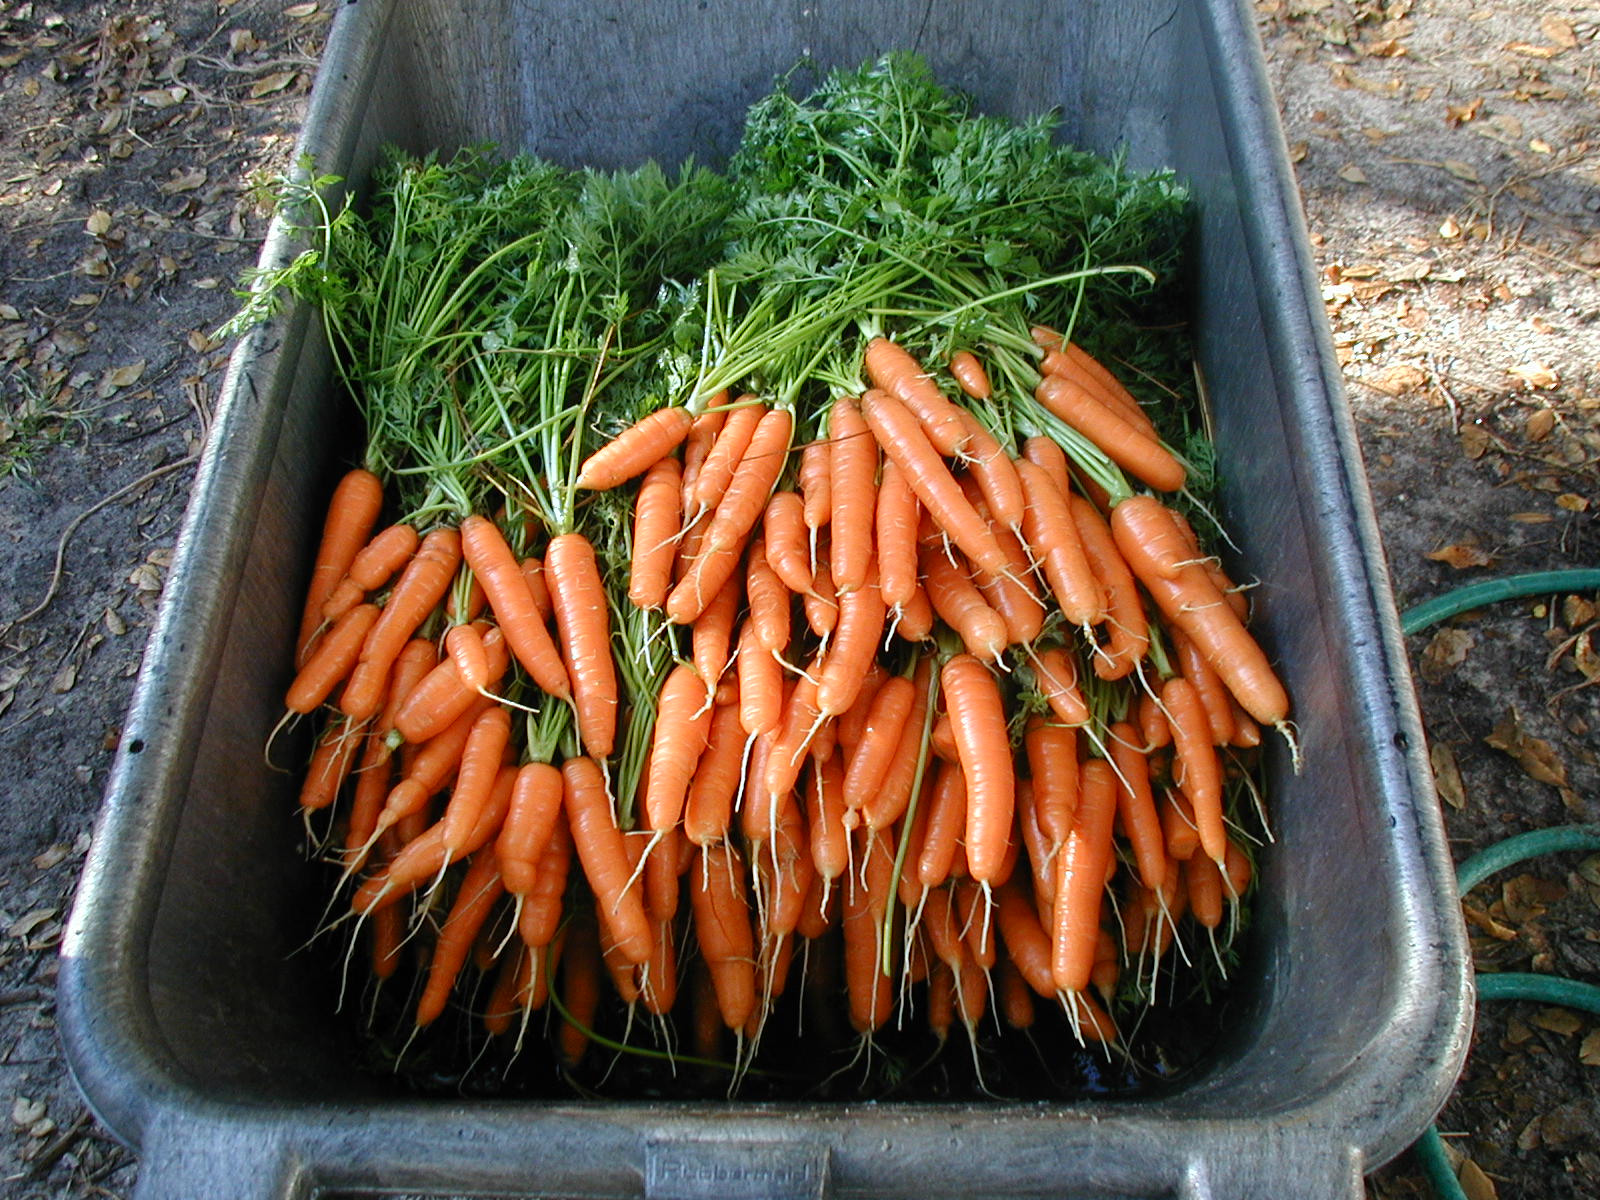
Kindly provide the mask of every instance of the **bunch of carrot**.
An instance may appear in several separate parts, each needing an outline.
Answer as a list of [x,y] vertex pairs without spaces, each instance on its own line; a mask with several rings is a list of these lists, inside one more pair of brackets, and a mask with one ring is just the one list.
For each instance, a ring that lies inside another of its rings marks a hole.
[[[824,437],[795,446],[794,414],[748,397],[719,397],[699,415],[662,407],[585,459],[576,484],[632,497],[628,573],[605,579],[584,535],[565,532],[520,562],[496,523],[476,516],[421,536],[403,524],[376,531],[383,495],[374,476],[353,471],[335,495],[306,603],[292,712],[329,711],[300,799],[310,813],[347,791],[337,855],[354,885],[348,911],[369,929],[371,969],[380,980],[417,961],[416,1029],[433,1023],[457,994],[493,1033],[522,1031],[555,990],[557,1054],[574,1065],[594,1027],[604,979],[623,1003],[665,1020],[677,1005],[683,961],[702,962],[720,1023],[752,1054],[801,946],[840,931],[850,1024],[866,1038],[906,1009],[903,990],[926,980],[925,1019],[948,1031],[953,1013],[973,1038],[996,987],[1014,1024],[1039,1000],[1059,1006],[1080,1038],[1115,1043],[1119,976],[1131,965],[1155,970],[1185,919],[1214,939],[1251,880],[1245,760],[1266,727],[1287,728],[1288,698],[1244,624],[1245,600],[1176,509],[1149,492],[1109,503],[1045,436],[1004,447],[946,390],[985,402],[988,376],[970,351],[951,357],[947,379],[881,336],[864,349],[867,391],[831,402]],[[1076,347],[1041,328],[1038,400],[1149,487],[1181,488],[1186,472],[1115,377]],[[609,600],[626,586],[627,605],[688,629],[688,654],[666,671],[656,694],[619,695]],[[608,774],[622,708],[650,718],[637,795],[619,806]]]
[[1158,272],[1170,266],[1182,193],[1053,144],[1048,126],[973,117],[915,61],[893,57],[829,80],[804,102],[778,92],[754,108],[729,175],[569,172],[532,160],[395,161],[367,221],[299,185],[317,245],[269,283],[318,302],[337,363],[367,418],[366,462],[335,489],[303,612],[286,712],[315,726],[299,804],[335,874],[328,926],[349,932],[409,1046],[478,1025],[519,1053],[541,1032],[556,1063],[575,1070],[597,1040],[632,1054],[763,1071],[762,1034],[807,979],[859,1048],[920,1023],[943,1040],[959,1022],[978,1062],[987,1015],[1010,1028],[1057,1021],[1065,1044],[1123,1048],[1159,993],[1205,989],[1229,962],[1265,821],[1254,766],[1264,730],[1290,735],[1288,696],[1246,626],[1247,599],[1212,555],[1205,455],[1168,386],[1182,335],[1133,326]]

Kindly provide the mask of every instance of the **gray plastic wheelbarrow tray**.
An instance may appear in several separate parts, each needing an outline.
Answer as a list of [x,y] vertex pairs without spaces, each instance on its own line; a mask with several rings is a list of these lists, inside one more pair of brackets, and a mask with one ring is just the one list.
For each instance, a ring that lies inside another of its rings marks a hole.
[[[360,186],[383,142],[424,150],[489,140],[573,164],[628,166],[645,157],[718,161],[731,150],[744,109],[801,56],[852,67],[889,49],[912,49],[987,110],[1022,115],[1059,105],[1071,142],[1177,171],[1196,196],[1194,339],[1214,410],[1227,521],[1256,577],[1260,632],[1292,693],[1305,764],[1295,775],[1280,742],[1267,760],[1275,843],[1264,856],[1241,1012],[1201,1073],[1160,1097],[1068,1103],[846,1104],[457,1101],[417,1098],[353,1068],[311,959],[294,955],[316,916],[293,818],[293,781],[264,767],[260,752],[280,712],[289,645],[321,510],[349,439],[317,324],[299,309],[250,336],[234,358],[133,705],[63,955],[59,1014],[73,1071],[99,1117],[140,1152],[140,1196],[228,1198],[367,1194],[705,1197],[1003,1196],[1356,1197],[1363,1172],[1402,1152],[1443,1104],[1465,1054],[1471,999],[1465,942],[1385,568],[1248,5],[1238,0],[1176,0],[988,6],[895,2],[573,4],[524,0],[363,0],[343,6],[333,26],[302,141],[318,166]],[[278,262],[290,249],[275,236],[263,253]]]

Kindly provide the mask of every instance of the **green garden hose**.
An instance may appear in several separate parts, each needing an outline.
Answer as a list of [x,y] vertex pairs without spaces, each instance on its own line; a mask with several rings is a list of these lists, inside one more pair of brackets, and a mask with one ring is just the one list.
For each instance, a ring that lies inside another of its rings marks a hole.
[[[1413,635],[1450,616],[1490,603],[1540,594],[1600,589],[1600,569],[1571,569],[1520,574],[1466,585],[1408,609],[1401,618],[1402,632]],[[1600,825],[1567,825],[1515,835],[1493,845],[1464,861],[1457,869],[1458,894],[1463,895],[1488,876],[1524,860],[1546,854],[1582,850],[1600,850]],[[1497,973],[1478,976],[1476,986],[1478,999],[1527,1000],[1573,1008],[1600,1015],[1600,986],[1551,975],[1520,973]],[[1468,1200],[1448,1158],[1437,1125],[1430,1125],[1412,1149],[1433,1192],[1442,1200]]]

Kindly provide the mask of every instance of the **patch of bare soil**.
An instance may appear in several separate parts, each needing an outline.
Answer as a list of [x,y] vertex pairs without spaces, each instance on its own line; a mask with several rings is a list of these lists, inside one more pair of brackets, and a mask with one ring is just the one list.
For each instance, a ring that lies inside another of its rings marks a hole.
[[[230,290],[265,231],[253,185],[285,164],[334,0],[183,0],[155,9],[67,1],[0,3],[0,482],[0,755],[10,787],[0,814],[0,1123],[0,1197],[127,1195],[138,1165],[92,1119],[65,1073],[52,1024],[55,953],[227,351],[209,336],[234,307]],[[1595,517],[1600,485],[1600,122],[1595,9],[1565,2],[1261,0],[1258,20],[1300,180],[1335,343],[1346,374],[1401,609],[1467,581],[1528,570],[1600,564]],[[1600,630],[1593,593],[1508,600],[1412,637],[1412,660],[1453,847],[1460,858],[1513,832],[1600,817]],[[1483,1008],[1466,1075],[1440,1120],[1470,1196],[1564,1197],[1593,1194],[1600,1179],[1600,1020],[1568,1010],[1503,1003]],[[1600,981],[1600,859],[1571,856],[1528,863],[1482,884],[1466,902],[1481,969],[1547,971]],[[1408,1155],[1371,1177],[1369,1191],[1384,1200],[1428,1194]]]

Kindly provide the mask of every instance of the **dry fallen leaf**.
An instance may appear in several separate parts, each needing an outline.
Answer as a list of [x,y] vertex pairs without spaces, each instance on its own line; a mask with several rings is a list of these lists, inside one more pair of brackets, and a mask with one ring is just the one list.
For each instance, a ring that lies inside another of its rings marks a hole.
[[98,389],[102,398],[119,389],[131,386],[143,376],[147,363],[142,359],[135,362],[118,367],[108,369],[101,378]]
[[13,1123],[21,1127],[30,1126],[45,1116],[47,1109],[47,1102],[19,1095],[14,1098],[11,1116]]
[[1557,788],[1568,807],[1581,807],[1581,800],[1570,790],[1565,764],[1552,744],[1547,741],[1528,734],[1522,727],[1519,715],[1513,706],[1486,739],[1486,744],[1511,756],[1531,779]]
[[1571,1036],[1583,1027],[1583,1019],[1573,1010],[1561,1007],[1549,1007],[1541,1010],[1532,1017],[1532,1024],[1563,1036]]
[[51,691],[57,694],[63,694],[71,690],[75,685],[77,679],[78,669],[77,664],[67,663],[58,670],[52,680]]
[[296,4],[284,9],[284,16],[293,19],[303,19],[316,13],[319,7],[318,3],[313,0],[309,2]]
[[64,843],[58,843],[51,846],[39,854],[34,856],[31,861],[34,867],[39,870],[49,870],[65,860],[71,854],[71,847]]
[[1579,1055],[1579,1061],[1585,1066],[1600,1066],[1600,1027],[1587,1034],[1580,1046]]
[[56,909],[47,907],[33,910],[10,923],[5,930],[8,936],[19,938],[24,938],[37,927],[56,915]]
[[1468,425],[1463,428],[1461,434],[1462,449],[1469,459],[1475,460],[1480,458],[1491,448],[1492,440],[1487,431],[1476,425]]
[[1419,656],[1418,672],[1428,683],[1439,683],[1463,662],[1477,640],[1470,631],[1451,627],[1445,627],[1437,631]]
[[1508,51],[1522,56],[1543,59],[1554,58],[1560,51],[1559,47],[1523,42],[1510,42],[1504,48]]
[[1458,810],[1465,806],[1465,787],[1453,749],[1448,743],[1440,741],[1430,744],[1430,761],[1434,774],[1436,790],[1441,800]]
[[183,169],[173,169],[168,180],[159,185],[159,190],[166,195],[172,195],[197,189],[205,184],[208,178],[208,173],[204,167],[191,166]]
[[1458,1172],[1457,1177],[1463,1191],[1469,1200],[1497,1200],[1497,1191],[1493,1182],[1473,1160],[1467,1159],[1462,1164]]
[[1339,177],[1350,183],[1362,185],[1369,183],[1367,175],[1360,167],[1354,164],[1347,164],[1339,169],[1337,173]]
[[1456,178],[1475,183],[1479,181],[1479,177],[1474,167],[1470,164],[1460,160],[1445,160],[1442,165],[1446,171]]
[[1551,14],[1546,14],[1541,18],[1540,27],[1545,37],[1560,48],[1567,49],[1575,48],[1578,42],[1575,30],[1572,24],[1566,20]]
[[1525,433],[1528,438],[1535,441],[1541,441],[1547,438],[1554,429],[1556,418],[1554,411],[1548,408],[1541,408],[1530,414],[1525,424]]
[[1493,565],[1494,556],[1474,542],[1464,541],[1446,546],[1426,554],[1427,559],[1444,563],[1457,570]]
[[112,218],[110,213],[102,209],[95,209],[85,222],[85,232],[97,237],[104,234],[110,229]]
[[1504,915],[1510,920],[1522,923],[1536,919],[1544,914],[1550,905],[1560,902],[1568,894],[1566,886],[1558,881],[1546,880],[1524,872],[1502,883],[1500,904]]
[[250,97],[257,99],[276,93],[285,89],[297,78],[299,72],[292,70],[275,73],[264,77],[256,81],[249,90]]
[[1476,119],[1484,103],[1484,98],[1481,95],[1466,105],[1446,105],[1446,123],[1454,127]]
[[1462,228],[1454,216],[1447,216],[1439,227],[1439,235],[1448,240],[1455,240],[1462,236]]
[[1530,389],[1550,389],[1556,387],[1560,380],[1554,369],[1540,362],[1533,361],[1509,369],[1508,373],[1522,380]]
[[1413,364],[1401,363],[1389,366],[1362,378],[1362,382],[1375,390],[1391,396],[1399,396],[1418,390],[1427,384],[1429,378],[1427,372]]

